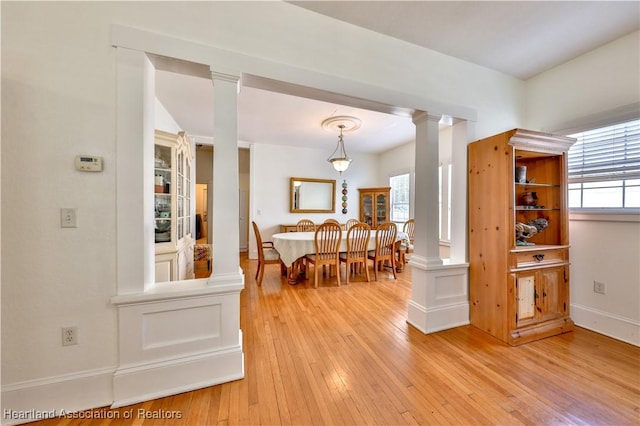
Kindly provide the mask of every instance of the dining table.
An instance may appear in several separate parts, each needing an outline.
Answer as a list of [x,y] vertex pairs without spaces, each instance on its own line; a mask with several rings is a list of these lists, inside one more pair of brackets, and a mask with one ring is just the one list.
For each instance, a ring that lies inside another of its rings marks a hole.
[[[295,262],[306,255],[315,253],[315,232],[311,231],[309,232],[289,232],[273,234],[271,238],[275,249],[279,252],[281,261],[287,266],[289,284],[293,284],[297,283],[303,274],[299,269],[299,262]],[[396,246],[394,249],[395,252],[399,246],[404,243],[408,244],[409,238],[408,234],[398,230],[396,238]],[[347,231],[342,231],[339,252],[347,252]],[[375,250],[375,244],[376,230],[371,230],[368,246],[368,250]],[[396,269],[399,273],[405,265],[397,265]]]

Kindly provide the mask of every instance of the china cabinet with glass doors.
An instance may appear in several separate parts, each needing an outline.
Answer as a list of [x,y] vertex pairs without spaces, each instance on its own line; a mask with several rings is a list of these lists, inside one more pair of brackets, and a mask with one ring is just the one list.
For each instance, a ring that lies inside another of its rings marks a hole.
[[360,221],[366,223],[374,228],[381,224],[389,221],[390,209],[390,187],[377,187],[375,188],[360,188],[358,189],[360,196]]
[[576,140],[572,138],[519,129],[516,129],[468,144],[468,203],[470,320],[472,324],[511,345],[517,345],[573,330],[574,325],[569,314],[569,247],[567,192],[567,151]]
[[154,157],[154,219],[155,241],[155,272],[156,282],[172,281],[190,279],[194,278],[193,267],[193,253],[194,241],[192,235],[193,217],[192,194],[192,142],[185,132],[174,134],[157,130],[155,134]]

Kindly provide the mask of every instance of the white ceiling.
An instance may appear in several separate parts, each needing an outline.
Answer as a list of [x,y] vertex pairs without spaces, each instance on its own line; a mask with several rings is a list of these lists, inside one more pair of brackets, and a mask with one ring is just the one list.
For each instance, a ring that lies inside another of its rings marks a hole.
[[[522,2],[500,1],[488,2],[478,1],[304,1],[291,3],[310,10],[523,79],[527,79],[636,30],[640,27],[640,1],[536,1]],[[315,147],[326,149],[328,157],[335,147],[338,135],[329,133],[321,127],[322,120],[334,115],[354,115],[363,121],[362,127],[356,132],[345,135],[345,144],[348,152],[380,152],[413,140],[414,130],[410,118],[362,109],[251,87],[243,87],[239,100],[239,137],[242,142]],[[213,87],[210,80],[167,71],[157,71],[156,93],[159,100],[183,129],[195,137],[196,142],[204,142],[213,135]]]
[[292,1],[296,5],[342,21],[421,46],[525,80],[638,29],[640,17],[639,1],[401,1],[380,1]]

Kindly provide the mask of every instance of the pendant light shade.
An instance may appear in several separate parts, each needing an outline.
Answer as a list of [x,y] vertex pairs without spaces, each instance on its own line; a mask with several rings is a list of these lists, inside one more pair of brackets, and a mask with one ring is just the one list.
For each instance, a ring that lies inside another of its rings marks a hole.
[[352,160],[347,153],[344,145],[343,132],[353,131],[358,129],[361,125],[361,121],[355,117],[343,116],[336,116],[325,120],[322,124],[323,127],[328,130],[339,130],[339,134],[337,146],[327,161],[331,163],[336,171],[337,171],[341,174],[348,169]]

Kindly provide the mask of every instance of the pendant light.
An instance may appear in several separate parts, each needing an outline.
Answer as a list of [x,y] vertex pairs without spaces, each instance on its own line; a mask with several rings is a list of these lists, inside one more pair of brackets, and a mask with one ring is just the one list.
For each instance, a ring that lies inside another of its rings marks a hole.
[[347,170],[352,160],[348,155],[344,146],[343,133],[356,130],[360,127],[361,121],[355,117],[343,116],[335,116],[323,121],[322,126],[328,130],[339,130],[338,142],[336,148],[327,161],[331,163],[336,171],[337,171],[341,174]]
[[334,169],[340,173],[346,171],[350,164],[351,160],[348,156],[344,147],[343,134],[343,130],[345,126],[341,124],[338,126],[340,130],[340,134],[338,139],[338,143],[336,148],[328,160],[333,165]]

